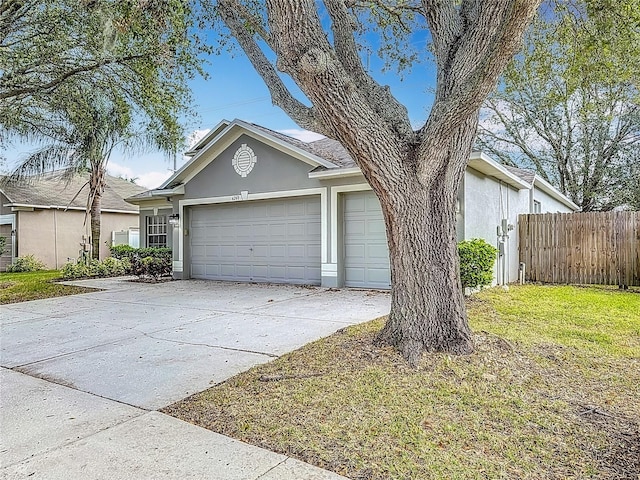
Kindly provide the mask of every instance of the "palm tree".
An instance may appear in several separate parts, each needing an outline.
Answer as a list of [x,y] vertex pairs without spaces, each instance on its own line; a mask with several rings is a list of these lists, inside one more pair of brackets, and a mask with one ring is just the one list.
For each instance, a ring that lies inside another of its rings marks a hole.
[[61,119],[49,133],[50,143],[46,144],[23,160],[10,176],[9,181],[22,182],[51,171],[62,170],[64,178],[69,181],[79,173],[89,172],[89,180],[76,194],[76,198],[88,185],[87,207],[86,212],[90,217],[92,252],[92,258],[99,259],[101,214],[101,201],[105,186],[107,163],[114,148],[119,145],[127,146],[135,137],[131,129],[132,118],[129,106],[125,103],[83,92],[69,102],[59,114]]

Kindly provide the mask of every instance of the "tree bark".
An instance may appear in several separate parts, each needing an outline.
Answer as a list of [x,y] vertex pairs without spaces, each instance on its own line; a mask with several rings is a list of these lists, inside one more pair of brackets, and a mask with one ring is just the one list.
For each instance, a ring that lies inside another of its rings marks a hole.
[[92,255],[92,259],[99,260],[100,258],[100,246],[101,224],[101,201],[105,186],[104,184],[106,171],[101,167],[92,168],[90,176],[90,197],[91,201],[90,206],[90,221],[91,233]]
[[413,367],[417,366],[423,352],[439,351],[455,354],[467,354],[473,351],[472,335],[468,324],[462,287],[459,278],[459,259],[457,250],[456,209],[458,193],[477,127],[477,117],[473,117],[459,127],[444,144],[435,141],[417,157],[428,154],[428,149],[447,152],[440,164],[425,181],[412,172],[403,175],[403,182],[385,185],[388,191],[378,194],[386,222],[392,280],[392,299],[391,310],[387,323],[377,338],[377,342],[395,346]]

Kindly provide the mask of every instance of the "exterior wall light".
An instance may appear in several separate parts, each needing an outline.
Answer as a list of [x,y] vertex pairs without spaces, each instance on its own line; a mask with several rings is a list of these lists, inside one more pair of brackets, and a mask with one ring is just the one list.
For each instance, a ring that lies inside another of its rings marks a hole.
[[178,226],[180,217],[178,213],[173,214],[169,215],[168,220],[169,224],[173,226]]

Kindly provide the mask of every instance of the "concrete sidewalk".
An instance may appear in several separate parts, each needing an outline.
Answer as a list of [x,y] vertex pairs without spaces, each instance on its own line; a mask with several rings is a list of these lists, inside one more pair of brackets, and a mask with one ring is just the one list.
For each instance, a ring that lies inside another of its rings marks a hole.
[[207,478],[218,479],[338,479],[342,477],[278,454],[239,442],[154,411],[258,364],[264,362],[343,327],[387,314],[389,307],[388,293],[269,285],[249,285],[217,282],[183,281],[152,285],[108,279],[80,283],[106,289],[93,293],[3,306],[1,315],[0,376],[0,478],[85,479]]
[[302,479],[327,480],[344,478],[285,456],[240,442],[154,411],[149,412],[2,368],[0,372],[0,380],[2,387],[2,446],[0,451],[1,479],[41,479],[46,480],[93,479],[170,479],[287,480]]

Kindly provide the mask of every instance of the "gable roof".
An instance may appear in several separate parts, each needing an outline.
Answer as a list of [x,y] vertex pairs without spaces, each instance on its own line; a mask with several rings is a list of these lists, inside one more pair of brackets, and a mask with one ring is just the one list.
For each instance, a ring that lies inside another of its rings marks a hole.
[[[337,141],[326,137],[312,142],[305,142],[259,125],[236,119],[232,121],[223,120],[200,140],[186,155],[193,158],[157,189],[141,193],[128,199],[141,200],[161,196],[167,196],[184,193],[184,182],[189,180],[188,172],[198,168],[197,163],[209,149],[235,129],[237,134],[247,133],[310,164],[315,167],[309,172],[309,178],[329,178],[361,175],[361,171],[346,149]],[[544,181],[532,171],[505,165],[497,162],[482,152],[472,152],[468,165],[472,168],[518,189],[531,189],[535,186],[541,189],[572,209],[579,210],[578,206],[551,185]]]
[[533,184],[536,174],[534,171],[519,168],[503,164],[504,168],[509,171],[516,175],[530,184]]
[[[89,179],[89,173],[76,174],[69,182],[64,177],[64,171],[54,171],[40,176],[36,176],[22,182],[7,182],[6,177],[2,177],[0,189],[8,200],[5,206],[43,208],[41,209],[62,208],[77,209],[85,210],[89,188],[87,183]],[[123,179],[107,175],[105,190],[102,197],[101,211],[136,213],[139,209],[123,199],[142,192],[147,189]],[[75,199],[73,198],[80,192]]]
[[225,139],[234,139],[245,133],[258,139],[262,142],[277,149],[314,167],[323,167],[329,169],[339,168],[340,156],[326,158],[308,144],[294,138],[261,126],[236,119],[230,122],[224,119],[206,135],[190,150],[185,154],[192,158],[162,184],[157,190],[170,190],[186,181],[215,159],[217,154],[210,158],[205,154],[218,143],[225,144]]

